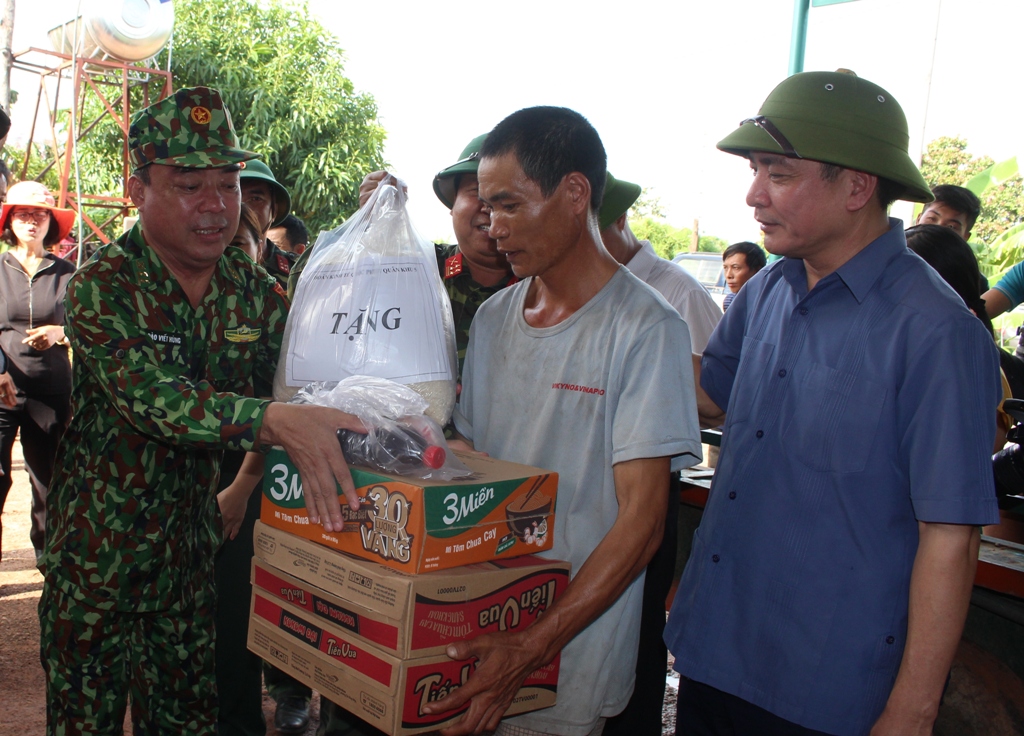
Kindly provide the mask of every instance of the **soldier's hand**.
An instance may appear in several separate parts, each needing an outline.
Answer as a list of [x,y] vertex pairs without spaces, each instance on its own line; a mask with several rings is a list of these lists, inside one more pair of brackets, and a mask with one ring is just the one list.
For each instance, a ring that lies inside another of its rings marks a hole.
[[222,520],[223,536],[225,541],[235,539],[241,527],[245,514],[248,498],[247,494],[240,493],[233,485],[219,492],[216,497]]
[[[359,190],[359,207],[364,206],[378,186],[383,183],[398,186],[398,181],[396,177],[385,170],[379,170],[366,175],[360,185]],[[402,186],[403,192],[407,193],[407,187]]]
[[340,485],[351,509],[358,510],[359,502],[351,475],[342,453],[336,432],[343,428],[365,433],[365,428],[356,416],[328,407],[273,402],[266,411],[259,440],[260,444],[275,444],[283,447],[298,470],[302,481],[304,499],[311,523],[322,525],[326,532],[341,532],[344,526],[337,490]]

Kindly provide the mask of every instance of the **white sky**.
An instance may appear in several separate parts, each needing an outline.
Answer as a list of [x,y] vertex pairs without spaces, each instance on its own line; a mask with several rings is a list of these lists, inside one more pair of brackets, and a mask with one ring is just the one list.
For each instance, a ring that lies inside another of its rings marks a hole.
[[[388,137],[384,154],[395,172],[409,183],[411,215],[421,233],[431,239],[451,239],[450,219],[429,186],[436,171],[455,161],[466,143],[518,108],[539,104],[564,105],[584,114],[602,135],[613,174],[653,189],[674,226],[689,227],[699,217],[702,232],[730,240],[757,239],[759,233],[743,198],[750,178],[746,161],[717,151],[714,144],[758,108],[771,89],[787,75],[794,0],[627,0],[521,0],[517,3],[487,4],[472,0],[364,2],[310,0],[310,10],[337,36],[347,58],[347,72],[358,90],[374,94]],[[1023,98],[1016,83],[1024,4],[1016,0],[861,0],[810,10],[805,70],[848,68],[886,88],[903,106],[910,124],[912,154],[917,158],[924,142],[942,135],[965,135],[973,152],[1002,160],[1020,151]],[[14,49],[46,44],[46,29],[75,15],[78,0],[49,0],[44,15],[36,4],[18,0]],[[14,109],[15,133],[30,122],[36,79],[15,78],[11,84],[24,95]],[[894,215],[909,217],[909,206],[896,205]]]

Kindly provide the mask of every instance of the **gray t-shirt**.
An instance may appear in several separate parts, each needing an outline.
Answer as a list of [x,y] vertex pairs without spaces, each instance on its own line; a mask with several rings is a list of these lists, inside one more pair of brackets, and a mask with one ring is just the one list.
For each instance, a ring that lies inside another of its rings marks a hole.
[[[602,290],[572,316],[552,328],[530,328],[522,314],[530,279],[503,290],[483,304],[472,325],[460,399],[454,419],[457,430],[493,457],[532,465],[559,473],[553,548],[544,556],[571,561],[574,575],[611,528],[618,513],[612,464],[636,459],[690,454],[696,463],[701,453],[692,371],[679,368],[692,365],[689,332],[679,314],[654,291],[622,267]],[[642,573],[613,605],[562,650],[557,706],[513,719],[516,724],[535,731],[583,736],[595,726],[598,718],[620,713],[632,693],[644,577]]]

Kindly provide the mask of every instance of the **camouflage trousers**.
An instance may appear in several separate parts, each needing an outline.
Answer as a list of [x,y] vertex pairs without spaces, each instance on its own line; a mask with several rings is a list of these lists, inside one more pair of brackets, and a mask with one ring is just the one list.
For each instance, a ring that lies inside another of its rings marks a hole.
[[169,610],[143,613],[98,610],[68,596],[47,582],[43,589],[39,607],[41,631],[41,658],[47,685],[47,736],[121,734],[129,695],[131,700],[131,719],[135,736],[164,736],[168,734],[207,735],[216,734],[217,710],[213,640],[213,595],[200,596]]

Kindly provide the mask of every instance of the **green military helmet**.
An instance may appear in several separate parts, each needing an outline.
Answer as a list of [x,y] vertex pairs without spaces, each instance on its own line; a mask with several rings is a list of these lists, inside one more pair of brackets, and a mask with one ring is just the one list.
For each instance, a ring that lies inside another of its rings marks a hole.
[[767,97],[756,116],[740,122],[740,127],[718,143],[719,150],[746,157],[753,151],[775,153],[837,165],[879,176],[903,186],[898,198],[920,202],[931,202],[933,196],[926,182],[908,153],[909,136],[906,118],[899,104],[886,90],[846,70],[833,72],[806,72],[793,75],[778,85]]
[[190,168],[217,168],[258,158],[259,154],[241,149],[227,109],[224,105],[218,90],[204,87],[182,89],[140,111],[133,117],[128,135],[129,158],[134,168],[139,168],[155,163]]
[[272,171],[263,161],[251,160],[245,163],[240,174],[240,180],[263,180],[269,184],[274,195],[274,211],[275,219],[270,225],[275,228],[287,217],[290,211],[290,195],[287,189],[277,181]]
[[453,208],[456,195],[456,179],[459,175],[467,173],[476,174],[479,164],[479,153],[487,134],[483,134],[473,139],[462,152],[457,162],[438,172],[433,181],[433,188],[436,195],[449,210]]
[[622,216],[635,203],[643,189],[637,184],[617,179],[608,171],[606,178],[606,183],[603,200],[599,212],[599,228],[603,230]]

